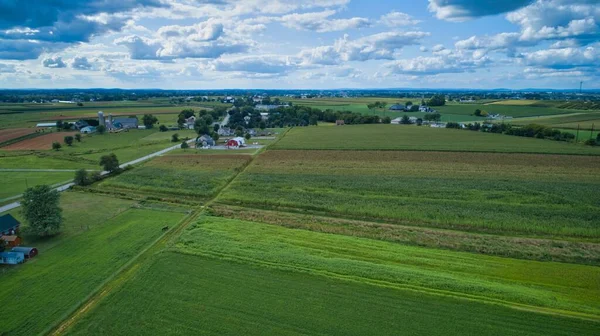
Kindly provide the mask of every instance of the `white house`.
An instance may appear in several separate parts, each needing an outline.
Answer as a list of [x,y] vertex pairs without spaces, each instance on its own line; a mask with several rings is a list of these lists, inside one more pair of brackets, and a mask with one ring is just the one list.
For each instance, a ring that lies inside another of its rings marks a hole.
[[185,124],[184,126],[188,129],[194,129],[195,124],[196,120],[196,117],[194,116],[188,117],[190,118],[185,119]]

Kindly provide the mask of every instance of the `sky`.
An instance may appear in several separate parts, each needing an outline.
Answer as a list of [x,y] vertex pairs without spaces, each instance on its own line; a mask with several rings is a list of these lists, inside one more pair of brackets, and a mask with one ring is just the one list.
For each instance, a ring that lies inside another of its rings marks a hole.
[[517,89],[532,88],[575,89],[582,80],[585,88],[600,88],[600,0],[296,0],[9,0],[0,0],[0,88],[101,88],[224,89],[232,88],[257,89],[416,88],[467,88],[480,89],[503,88]]

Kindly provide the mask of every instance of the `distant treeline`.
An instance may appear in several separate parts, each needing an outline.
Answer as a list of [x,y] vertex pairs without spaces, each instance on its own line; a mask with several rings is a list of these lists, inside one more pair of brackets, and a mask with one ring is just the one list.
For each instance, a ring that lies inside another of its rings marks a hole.
[[376,115],[365,115],[349,111],[334,111],[330,109],[323,110],[306,106],[294,105],[296,106],[284,106],[268,111],[269,114],[265,121],[261,116],[261,111],[257,110],[250,106],[246,106],[241,108],[234,108],[228,113],[230,114],[229,127],[235,128],[239,126],[246,128],[262,128],[279,127],[302,126],[317,125],[318,122],[335,122],[338,120],[343,120],[345,124],[367,124],[390,123],[391,119],[387,117],[382,118]]
[[531,124],[519,127],[504,123],[498,124],[491,124],[469,123],[464,128],[461,124],[454,122],[447,122],[446,128],[466,129],[467,130],[502,134],[525,137],[529,137],[543,139],[548,139],[558,141],[571,141],[575,139],[575,135],[569,132],[561,132],[560,130],[545,126],[536,124]]

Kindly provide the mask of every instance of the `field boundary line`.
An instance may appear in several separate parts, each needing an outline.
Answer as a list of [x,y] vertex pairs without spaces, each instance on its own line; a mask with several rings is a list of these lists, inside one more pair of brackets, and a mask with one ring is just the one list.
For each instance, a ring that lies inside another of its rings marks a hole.
[[[134,276],[146,258],[153,254],[153,250],[158,246],[167,242],[175,235],[179,233],[201,214],[201,210],[195,210],[181,220],[172,228],[161,235],[124,265],[107,278],[88,295],[71,309],[71,310],[63,315],[63,317],[40,333],[42,335],[61,335],[73,325],[84,315],[91,310],[106,296],[121,286],[129,279]],[[158,210],[142,209],[148,211],[160,211]],[[128,210],[135,209],[130,207]]]

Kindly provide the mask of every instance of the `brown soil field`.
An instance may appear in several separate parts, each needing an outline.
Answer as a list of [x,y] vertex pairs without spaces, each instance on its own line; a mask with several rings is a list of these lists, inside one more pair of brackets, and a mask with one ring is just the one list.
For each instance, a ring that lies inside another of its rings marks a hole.
[[76,134],[78,132],[56,132],[33,138],[24,140],[1,148],[4,150],[51,150],[51,146],[54,141],[58,141],[62,144],[65,136],[72,135]]
[[[92,114],[76,115],[66,115],[54,116],[46,118],[40,119],[39,122],[50,121],[66,120],[85,119],[94,119],[98,117],[97,113],[90,113]],[[145,113],[140,112],[134,112],[136,113],[128,112],[124,112],[122,113],[112,113],[112,117],[118,117],[134,115],[141,115]],[[172,114],[176,115],[179,112],[167,111],[159,111],[157,112],[153,111],[150,113],[154,115],[157,114]],[[104,117],[108,117],[108,113],[106,113]],[[211,110],[208,108],[202,108],[206,110]]]
[[8,129],[0,130],[0,143],[13,139],[26,135],[30,134],[35,132],[35,129],[31,128],[17,128],[13,129]]

